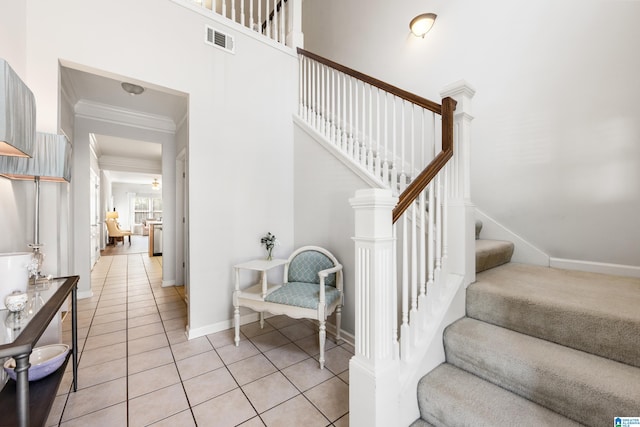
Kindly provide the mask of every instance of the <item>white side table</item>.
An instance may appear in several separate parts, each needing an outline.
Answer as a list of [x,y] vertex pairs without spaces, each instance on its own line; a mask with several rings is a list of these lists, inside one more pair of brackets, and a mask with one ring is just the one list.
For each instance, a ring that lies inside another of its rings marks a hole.
[[[281,284],[274,285],[267,283],[267,272],[272,269],[283,265],[287,263],[288,259],[274,259],[270,260],[260,259],[246,262],[234,265],[235,275],[235,289],[233,295],[234,315],[235,337],[235,345],[239,346],[240,318],[240,307],[248,307],[260,313],[260,326],[263,327],[264,323],[264,309],[266,306],[264,299],[271,292],[282,286]],[[259,282],[252,286],[244,290],[240,290],[240,270],[260,271],[261,275]]]

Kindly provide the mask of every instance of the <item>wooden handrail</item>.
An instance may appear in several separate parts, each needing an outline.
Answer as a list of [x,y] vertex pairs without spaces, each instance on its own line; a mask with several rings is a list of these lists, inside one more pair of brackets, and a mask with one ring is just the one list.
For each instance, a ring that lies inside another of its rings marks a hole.
[[392,213],[393,222],[394,224],[444,166],[453,155],[453,115],[457,102],[453,99],[448,97],[443,99],[442,104],[442,150],[416,178],[410,184],[399,197],[399,201]]
[[411,102],[442,116],[442,106],[439,104],[399,88],[337,63],[301,48],[297,48],[298,54],[302,55],[360,80],[366,83],[379,88],[396,96]]

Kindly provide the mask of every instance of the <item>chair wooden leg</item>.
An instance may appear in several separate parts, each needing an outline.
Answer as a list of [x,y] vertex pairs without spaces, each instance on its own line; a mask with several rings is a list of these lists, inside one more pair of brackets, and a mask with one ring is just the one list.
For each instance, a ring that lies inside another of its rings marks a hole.
[[234,342],[236,347],[239,346],[239,342],[240,340],[239,336],[240,332],[240,315],[239,306],[235,304],[234,309],[234,323],[235,333]]
[[[131,247],[131,235],[128,236],[129,244]],[[124,245],[124,242],[123,243]]]
[[323,369],[324,367],[325,360],[324,355],[326,335],[326,320],[322,320],[321,322],[320,320],[319,335],[319,344],[320,352],[319,357],[320,369]]
[[335,340],[336,344],[340,344],[341,342],[341,337],[340,332],[341,334],[341,314],[342,306],[338,305],[336,309],[336,331]]

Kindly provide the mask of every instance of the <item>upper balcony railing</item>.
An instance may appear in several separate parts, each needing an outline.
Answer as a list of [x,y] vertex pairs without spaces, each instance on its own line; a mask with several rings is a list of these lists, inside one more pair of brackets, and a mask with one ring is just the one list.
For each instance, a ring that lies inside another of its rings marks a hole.
[[194,4],[198,5],[277,42],[290,47],[298,47],[302,45],[301,19],[301,8],[302,0],[222,0],[218,1],[208,0],[191,0]]

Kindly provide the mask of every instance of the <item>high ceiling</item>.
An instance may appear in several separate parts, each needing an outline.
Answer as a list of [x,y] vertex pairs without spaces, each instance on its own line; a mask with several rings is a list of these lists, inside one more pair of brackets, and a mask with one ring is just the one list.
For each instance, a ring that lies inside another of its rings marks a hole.
[[[188,110],[188,96],[177,91],[95,70],[81,70],[73,67],[61,66],[62,91],[68,96],[70,102],[77,110],[79,106],[88,107],[95,111],[107,111],[138,118],[142,117],[148,122],[157,123],[164,128],[174,127],[184,119]],[[138,161],[147,165],[156,163],[160,166],[162,149],[160,144],[99,134],[94,134],[94,148],[99,161],[101,157],[110,159],[109,166],[101,166],[113,182],[151,183],[155,177],[161,182],[161,175],[156,173],[133,172],[130,166]],[[145,90],[142,94],[133,96],[126,92],[121,86],[124,81],[142,86]],[[126,167],[117,167],[118,159],[122,160]]]

